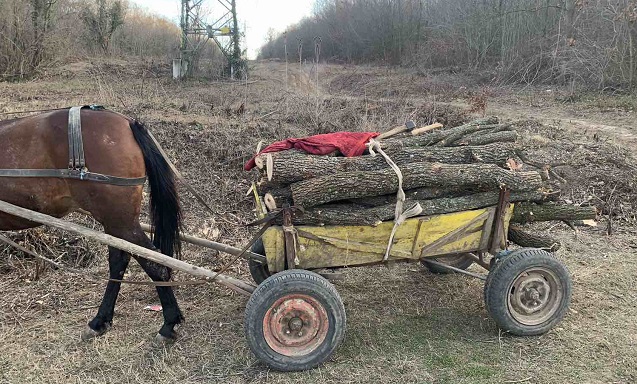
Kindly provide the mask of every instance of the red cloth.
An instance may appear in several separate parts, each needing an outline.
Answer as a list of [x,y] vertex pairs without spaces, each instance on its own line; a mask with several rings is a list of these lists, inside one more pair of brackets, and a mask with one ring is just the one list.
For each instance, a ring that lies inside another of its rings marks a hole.
[[333,152],[337,150],[347,157],[361,156],[366,149],[365,145],[370,139],[379,135],[379,133],[373,132],[335,132],[333,133],[316,135],[303,138],[291,138],[271,144],[250,160],[244,165],[244,169],[248,171],[255,167],[255,159],[259,154],[282,151],[293,148],[312,154],[319,155],[325,155]]

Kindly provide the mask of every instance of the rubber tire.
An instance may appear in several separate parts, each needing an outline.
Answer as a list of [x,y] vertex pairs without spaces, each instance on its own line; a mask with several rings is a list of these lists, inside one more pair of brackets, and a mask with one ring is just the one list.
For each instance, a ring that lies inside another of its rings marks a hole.
[[[301,371],[314,368],[329,359],[343,341],[346,333],[346,314],[342,299],[334,287],[328,280],[313,272],[295,269],[281,272],[270,277],[257,287],[246,305],[244,327],[248,345],[258,359],[273,369],[280,371]],[[327,313],[329,324],[328,332],[325,339],[319,347],[307,355],[299,357],[291,357],[280,354],[271,349],[265,339],[263,332],[263,321],[267,311],[279,298],[292,293],[304,294],[313,297],[322,304]]]
[[[498,261],[490,271],[485,286],[485,307],[499,328],[517,336],[532,336],[544,334],[562,320],[568,310],[570,302],[572,287],[570,275],[566,267],[551,254],[541,249],[526,248],[515,252]],[[546,321],[540,324],[531,326],[520,323],[511,315],[508,306],[508,298],[510,286],[518,276],[526,270],[534,267],[543,267],[549,269],[556,274],[559,283],[562,287],[564,294],[556,312]]]
[[[258,284],[260,284],[272,275],[269,271],[267,264],[263,264],[249,258],[248,263],[250,273],[254,281]],[[251,251],[261,255],[265,255],[265,250],[264,245],[262,239],[258,239],[251,247]]]
[[506,258],[517,254],[534,248],[520,248],[512,251],[505,256],[494,256],[493,263],[490,269],[485,282],[483,290],[483,298],[486,306],[488,307],[488,301],[489,295],[488,293],[490,289],[491,284],[493,276],[497,274],[493,271],[502,264],[502,260]]
[[[433,260],[464,270],[468,269],[474,262],[468,258],[463,258],[457,261],[449,263],[444,261],[444,256],[439,258],[432,258]],[[447,274],[454,273],[453,271],[445,269],[441,267],[427,262],[427,259],[423,259],[422,264],[427,267],[430,272],[438,274]]]

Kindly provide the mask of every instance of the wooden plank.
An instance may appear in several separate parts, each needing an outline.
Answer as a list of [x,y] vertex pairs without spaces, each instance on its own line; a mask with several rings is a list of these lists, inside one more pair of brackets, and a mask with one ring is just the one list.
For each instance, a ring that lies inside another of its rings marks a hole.
[[493,223],[495,219],[495,210],[492,209],[488,218],[485,220],[482,232],[480,243],[480,249],[488,250],[493,227]]
[[198,267],[183,261],[179,260],[107,234],[90,229],[80,225],[37,212],[26,209],[0,200],[0,211],[11,215],[29,220],[41,224],[71,232],[144,258],[173,269],[187,273],[191,275],[203,278],[212,282],[216,282],[239,293],[249,296],[254,291],[255,286],[238,279],[211,271],[207,269]]
[[506,248],[507,244],[507,227],[506,214],[510,204],[509,202],[510,198],[510,190],[506,187],[500,189],[499,201],[496,208],[494,226],[491,239],[490,249],[490,253],[494,255],[499,251]]
[[266,230],[262,237],[269,271],[273,273],[283,271],[285,268],[285,242],[282,228],[279,226],[272,226]]
[[[475,233],[476,224],[479,227],[483,226],[483,222],[487,219],[489,212],[485,211],[470,221],[441,237],[435,241],[430,243],[423,247],[421,251],[423,255],[429,255],[427,254],[437,253],[436,250],[461,239],[473,231]],[[458,249],[456,253],[466,252],[466,249]]]
[[[185,242],[214,250],[236,256],[242,253],[242,249],[205,239],[182,233],[180,233],[180,239]],[[248,259],[252,259],[263,263],[267,262],[265,256],[252,252],[249,250],[243,254],[243,258]],[[150,225],[142,223],[141,226],[144,231],[150,233],[151,229]]]

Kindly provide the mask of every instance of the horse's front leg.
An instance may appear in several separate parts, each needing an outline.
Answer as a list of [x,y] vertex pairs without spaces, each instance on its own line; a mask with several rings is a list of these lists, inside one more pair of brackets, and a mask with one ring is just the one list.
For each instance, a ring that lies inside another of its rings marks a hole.
[[[83,331],[81,336],[83,340],[88,340],[103,334],[111,327],[113,318],[115,305],[121,284],[117,282],[109,281],[106,288],[102,301],[95,318],[88,323],[88,327]],[[123,277],[130,260],[130,254],[109,246],[109,275],[111,279],[121,280]]]

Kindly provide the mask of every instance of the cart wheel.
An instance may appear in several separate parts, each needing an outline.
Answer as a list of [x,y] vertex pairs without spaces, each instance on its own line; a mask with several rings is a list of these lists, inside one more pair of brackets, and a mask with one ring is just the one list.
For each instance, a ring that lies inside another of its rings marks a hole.
[[489,305],[488,300],[488,294],[493,277],[498,273],[493,272],[495,268],[499,267],[504,259],[513,255],[530,250],[530,248],[521,248],[513,250],[505,250],[501,251],[492,258],[490,262],[490,269],[485,282],[483,290],[483,298],[487,309]]
[[[267,264],[263,264],[254,260],[249,259],[248,261],[250,273],[254,281],[258,284],[260,284],[264,281],[271,276]],[[264,245],[262,239],[258,239],[251,247],[251,251],[261,255],[265,255],[265,250]]]
[[[464,270],[468,268],[473,264],[473,260],[465,256],[465,254],[455,254],[457,255],[452,255],[435,258],[431,259],[433,260],[457,268]],[[427,259],[423,259],[422,264],[428,268],[430,272],[434,273],[443,274],[448,274],[454,272],[441,267],[427,262]]]
[[346,327],[346,315],[342,300],[333,285],[316,273],[299,269],[284,271],[270,277],[257,287],[248,302],[245,313],[245,333],[249,347],[258,358],[273,369],[284,371],[299,371],[314,368],[329,358],[344,339]]
[[569,273],[565,266],[546,251],[538,249],[524,249],[499,260],[489,273],[489,278],[485,287],[485,304],[488,311],[498,326],[502,329],[519,336],[539,335],[548,331],[564,317],[569,306],[571,294],[571,281]]

